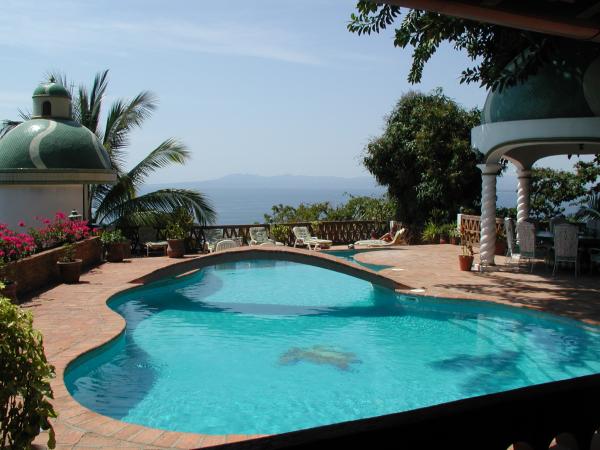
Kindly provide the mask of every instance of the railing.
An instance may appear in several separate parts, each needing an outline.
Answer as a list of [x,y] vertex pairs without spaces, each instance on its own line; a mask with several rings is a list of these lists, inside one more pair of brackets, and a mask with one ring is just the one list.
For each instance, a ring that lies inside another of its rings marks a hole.
[[[295,226],[307,226],[312,234],[324,239],[330,240],[335,244],[346,244],[365,239],[370,239],[372,232],[379,236],[387,233],[389,226],[389,222],[377,221],[323,221],[321,222],[301,222],[277,224],[288,227],[288,235],[282,239],[286,245],[292,245],[295,239],[291,229]],[[228,225],[193,226],[187,239],[188,250],[201,250],[206,239],[204,230],[223,230],[223,237],[227,239],[240,238],[245,245],[250,242],[249,228],[254,227],[265,227],[269,232],[272,224],[236,224]],[[142,242],[164,240],[166,237],[164,228],[151,228],[129,227],[122,230],[124,235],[131,240],[132,251],[137,252],[141,251]]]
[[309,429],[214,447],[221,449],[323,449],[341,448],[430,449],[507,450],[512,444],[514,450],[547,450],[553,440],[558,444],[556,448],[586,450],[600,448],[600,436],[597,431],[600,425],[600,374],[555,382],[457,401],[411,411]]
[[[467,236],[468,241],[471,243],[479,243],[480,235],[480,223],[481,219],[480,216],[459,214],[459,229],[462,229]],[[500,218],[496,218],[496,230],[497,234],[504,233],[504,219]]]

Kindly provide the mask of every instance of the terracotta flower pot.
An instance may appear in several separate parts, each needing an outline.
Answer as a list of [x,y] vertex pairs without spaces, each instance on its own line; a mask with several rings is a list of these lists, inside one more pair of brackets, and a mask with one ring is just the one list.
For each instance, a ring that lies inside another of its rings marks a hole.
[[173,258],[180,258],[184,256],[185,252],[185,239],[167,239],[168,246],[167,249],[167,253],[168,257]]
[[439,239],[439,244],[447,244],[447,238],[442,236]]
[[79,282],[81,272],[82,264],[81,258],[76,260],[67,262],[59,261],[57,263],[61,277],[63,282],[67,284],[74,284]]
[[107,261],[112,262],[122,262],[124,258],[124,254],[123,245],[121,242],[115,242],[107,245],[107,252],[106,257]]
[[449,240],[451,245],[458,245],[459,243],[458,239],[455,237],[450,237]]
[[130,259],[132,255],[131,248],[131,240],[127,240],[123,242],[122,242],[124,257],[124,259]]
[[470,271],[473,263],[474,257],[470,255],[459,255],[459,266],[461,271]]
[[13,281],[13,282],[6,283],[4,288],[0,291],[0,295],[9,299],[14,303],[17,303],[17,282]]

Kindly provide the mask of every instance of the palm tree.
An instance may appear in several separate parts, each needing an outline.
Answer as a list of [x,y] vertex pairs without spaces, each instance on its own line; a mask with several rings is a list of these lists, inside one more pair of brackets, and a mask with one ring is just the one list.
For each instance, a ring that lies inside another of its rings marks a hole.
[[[210,202],[199,191],[184,189],[161,189],[139,196],[140,188],[152,173],[171,164],[183,164],[190,158],[190,153],[186,146],[174,138],[166,139],[130,170],[125,170],[126,149],[128,145],[131,131],[142,125],[156,107],[157,103],[156,98],[151,92],[143,91],[130,100],[117,99],[109,109],[103,130],[100,125],[103,102],[108,83],[108,70],[96,74],[91,89],[79,85],[76,96],[74,85],[69,84],[64,74],[50,74],[50,79],[55,80],[70,90],[73,98],[73,119],[86,127],[96,134],[103,144],[117,173],[117,183],[113,185],[90,185],[90,207],[89,216],[95,224],[114,224],[120,226],[155,225],[167,214],[183,209],[193,215],[196,221],[202,225],[214,222],[216,214]],[[4,121],[4,126],[0,131],[0,138],[20,121]],[[19,111],[21,118],[26,120],[29,114]]]

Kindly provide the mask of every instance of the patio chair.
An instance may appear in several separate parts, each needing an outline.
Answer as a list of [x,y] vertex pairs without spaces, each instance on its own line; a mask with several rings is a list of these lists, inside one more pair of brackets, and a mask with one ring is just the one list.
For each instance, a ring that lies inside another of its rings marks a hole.
[[519,247],[520,251],[519,254],[515,254],[519,262],[523,259],[527,259],[530,264],[530,271],[533,272],[533,261],[536,257],[536,248],[535,225],[531,222],[525,221],[517,222],[517,231],[519,242]]
[[361,240],[354,243],[354,246],[381,247],[387,247],[392,246],[399,245],[404,243],[404,236],[406,233],[406,228],[402,228],[397,231],[392,240],[393,241],[386,241],[378,239],[366,240]]
[[552,217],[549,222],[549,231],[553,233],[554,231],[554,227],[559,224],[568,223],[568,222],[564,215],[560,214],[559,215]]
[[224,230],[221,228],[217,228],[213,229],[204,229],[203,232],[205,240],[204,250],[210,252],[214,252],[216,244],[220,241],[224,239]]
[[269,238],[267,231],[265,227],[250,227],[249,230],[250,237],[251,239],[249,245],[252,246],[265,244],[269,245],[274,245],[283,246],[284,244]]
[[575,267],[575,276],[577,276],[578,270],[578,227],[574,225],[566,223],[561,223],[554,226],[554,266],[552,275],[555,276],[556,269],[560,262],[572,263]]
[[229,239],[225,239],[227,240],[222,240],[218,242],[216,244],[214,252],[217,252],[222,251],[228,249],[239,247],[238,243],[233,240]]
[[[328,248],[332,245],[332,241],[311,236],[306,226],[297,226],[293,227],[292,231],[295,237],[294,247],[306,245],[309,250],[316,250],[322,248]],[[311,249],[311,245],[313,246]]]
[[513,255],[516,255],[515,251],[516,249],[516,244],[515,229],[514,220],[507,216],[504,220],[504,226],[506,238],[507,246],[505,257],[505,261],[508,265],[513,259]]

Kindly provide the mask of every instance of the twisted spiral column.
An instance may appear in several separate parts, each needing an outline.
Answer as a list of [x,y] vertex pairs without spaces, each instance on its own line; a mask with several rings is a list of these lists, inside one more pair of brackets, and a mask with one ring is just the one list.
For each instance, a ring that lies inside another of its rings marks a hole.
[[482,172],[482,188],[480,234],[480,262],[484,265],[495,265],[494,259],[496,238],[496,177],[502,167],[498,164],[493,163],[491,164],[482,164],[477,166]]
[[517,203],[517,222],[521,222],[529,218],[530,204],[531,171],[524,169],[518,169],[517,172],[518,180]]

